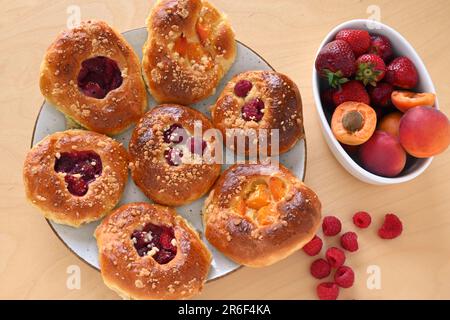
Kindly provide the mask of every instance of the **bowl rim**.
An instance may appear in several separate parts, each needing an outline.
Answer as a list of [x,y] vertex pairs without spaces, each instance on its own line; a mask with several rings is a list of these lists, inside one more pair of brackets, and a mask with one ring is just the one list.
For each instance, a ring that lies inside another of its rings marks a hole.
[[[344,161],[352,168],[350,169],[342,163],[341,164],[344,168],[361,181],[384,185],[393,184],[397,184],[409,181],[415,178],[421,174],[428,168],[434,157],[425,158],[420,165],[409,173],[403,176],[390,178],[377,175],[366,170],[353,160],[347,153],[336,139],[326,118],[321,101],[319,90],[318,74],[315,68],[315,64],[313,64],[312,81],[312,86],[316,109],[319,115],[323,133],[330,149],[334,149],[340,154],[338,155],[332,152],[339,162]],[[358,25],[364,24],[367,31],[372,30],[366,25],[370,23],[375,26],[374,30],[384,29],[385,32],[394,34],[397,38],[401,39],[402,43],[408,52],[408,55],[413,56],[416,62],[416,66],[422,79],[422,82],[431,88],[433,93],[437,92],[426,67],[419,55],[409,42],[397,31],[391,27],[385,24],[375,20],[365,19],[354,19],[343,22],[336,26],[325,36],[318,49],[315,56],[316,57],[325,44],[331,41],[332,37],[341,29],[350,27],[354,28]],[[436,97],[435,108],[439,110],[439,105]],[[340,155],[342,159],[338,159]]]

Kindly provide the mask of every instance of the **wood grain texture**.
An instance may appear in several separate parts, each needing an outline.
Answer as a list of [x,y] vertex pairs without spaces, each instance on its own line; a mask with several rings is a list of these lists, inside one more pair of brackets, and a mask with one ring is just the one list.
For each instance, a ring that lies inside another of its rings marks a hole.
[[[363,209],[373,213],[374,227],[359,233],[361,250],[348,256],[348,263],[355,268],[357,281],[353,288],[342,291],[341,298],[350,299],[396,298],[417,299],[450,298],[450,155],[449,151],[436,158],[429,169],[417,179],[404,185],[377,187],[365,184],[350,176],[337,162],[327,147],[321,133],[312,95],[311,74],[316,51],[321,41],[331,28],[345,20],[368,17],[367,7],[374,4],[381,7],[381,21],[395,28],[410,41],[424,61],[435,83],[441,108],[450,115],[450,82],[443,70],[450,70],[449,50],[450,2],[446,0],[425,1],[411,0],[398,1],[278,0],[249,0],[243,1],[213,0],[214,4],[226,12],[231,20],[238,38],[258,52],[279,71],[290,75],[299,86],[303,97],[305,124],[308,146],[307,184],[316,190],[322,201],[324,215],[334,214],[342,218],[345,230],[354,230],[351,218],[354,211]],[[75,299],[105,299],[118,297],[103,285],[100,274],[83,263],[64,246],[51,231],[43,218],[25,200],[21,177],[23,160],[29,146],[34,122],[43,99],[38,88],[39,65],[46,49],[59,31],[65,27],[67,18],[66,8],[74,1],[23,0],[3,2],[0,18],[0,101],[2,108],[0,119],[0,162],[2,171],[0,177],[0,298]],[[271,267],[256,270],[243,268],[229,276],[208,284],[199,299],[245,299],[314,299],[316,282],[309,274],[309,266],[313,259],[300,252]],[[104,19],[121,31],[143,26],[149,7],[149,1],[135,0],[85,0],[79,2],[83,19],[93,18]],[[381,241],[376,235],[376,227],[386,212],[396,212],[402,219],[406,228],[402,237],[392,241]],[[369,265],[378,265],[381,269],[381,290],[371,290],[366,288],[366,270]],[[81,290],[67,290],[67,268],[70,264],[81,267]],[[327,240],[331,245],[336,239]]]

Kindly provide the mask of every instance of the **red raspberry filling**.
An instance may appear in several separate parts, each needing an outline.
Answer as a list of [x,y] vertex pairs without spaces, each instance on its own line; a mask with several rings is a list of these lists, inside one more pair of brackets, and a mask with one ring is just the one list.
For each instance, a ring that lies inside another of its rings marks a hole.
[[318,254],[321,250],[323,246],[323,242],[321,238],[320,238],[316,235],[314,238],[303,247],[303,251],[310,256],[314,256]]
[[334,277],[335,283],[339,286],[343,288],[349,288],[353,286],[355,277],[354,272],[350,267],[346,266],[340,266],[336,271]]
[[310,271],[313,277],[317,278],[318,279],[322,279],[326,277],[330,274],[331,270],[331,268],[329,264],[326,260],[322,259],[317,259],[311,264]]
[[86,95],[98,99],[102,99],[111,91],[121,86],[123,80],[120,69],[115,61],[105,57],[99,56],[83,61],[81,67],[77,80],[79,89]]
[[341,244],[342,247],[348,251],[353,252],[357,251],[359,247],[358,242],[358,237],[356,233],[354,232],[347,232],[342,235],[340,240]]
[[241,111],[242,113],[242,118],[246,121],[253,121],[260,122],[264,115],[263,111],[265,106],[263,101],[261,99],[257,98],[249,101],[243,106]]
[[328,216],[323,219],[322,226],[322,228],[324,235],[329,236],[334,236],[338,234],[341,230],[342,229],[342,225],[339,219],[334,216]]
[[345,254],[341,249],[334,247],[330,247],[326,252],[326,258],[329,264],[332,268],[337,268],[343,265],[346,259]]
[[371,217],[367,212],[361,211],[356,213],[355,213],[353,217],[353,222],[357,227],[362,228],[366,228],[370,226],[371,222]]
[[173,260],[177,253],[177,248],[173,228],[165,226],[159,226],[151,223],[147,223],[142,230],[136,230],[132,233],[131,238],[135,248],[141,257],[148,255],[151,255],[156,262],[160,264],[166,264],[172,260]]
[[207,146],[207,142],[200,138],[191,137],[189,141],[189,149],[192,154],[204,155],[203,154]]
[[395,214],[389,213],[391,214],[386,214],[384,222],[380,229],[378,231],[378,235],[383,239],[393,239],[401,235],[401,234],[403,230],[403,226],[401,221]]
[[101,175],[102,171],[102,162],[100,156],[96,153],[92,151],[74,151],[70,152],[65,152],[60,154],[55,161],[54,170],[59,173],[66,173],[65,180],[67,184],[68,191],[75,196],[84,196],[88,191],[88,185]]
[[164,157],[169,165],[174,166],[179,166],[182,162],[181,158],[183,157],[183,151],[177,148],[169,148],[164,151]]
[[320,300],[336,300],[339,294],[339,288],[335,283],[329,282],[325,282],[319,284],[316,289],[317,293],[318,296]]
[[168,129],[163,132],[163,139],[165,143],[173,143],[178,144],[182,142],[183,142],[184,138],[187,134],[181,124],[172,124]]
[[244,98],[245,97],[246,97],[252,88],[253,86],[251,82],[247,80],[239,80],[241,81],[237,82],[234,88],[234,92],[236,96]]

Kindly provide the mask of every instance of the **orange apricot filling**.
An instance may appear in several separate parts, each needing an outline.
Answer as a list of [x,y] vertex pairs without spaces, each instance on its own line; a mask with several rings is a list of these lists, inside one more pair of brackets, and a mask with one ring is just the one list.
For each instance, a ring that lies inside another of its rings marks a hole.
[[196,31],[202,45],[205,45],[209,37],[210,31],[209,33],[209,29],[204,25],[199,22],[197,22],[196,27]]
[[256,185],[255,191],[250,194],[246,201],[246,205],[251,208],[257,210],[263,207],[268,205],[270,203],[271,197],[269,190],[266,184],[260,184]]
[[175,52],[179,53],[180,56],[185,56],[187,53],[188,47],[188,43],[186,38],[183,33],[179,38],[175,41],[173,49]]
[[391,99],[396,108],[403,112],[405,112],[410,109],[419,106],[433,106],[435,102],[435,94],[431,93],[419,93],[408,91],[393,91],[391,95]]
[[271,177],[266,181],[262,181],[252,186],[251,190],[244,199],[242,198],[237,198],[232,207],[237,214],[243,217],[247,217],[254,221],[259,225],[266,226],[272,224],[277,221],[279,214],[276,209],[273,201],[277,202],[284,198],[287,191],[287,187],[284,181],[277,177]]
[[332,117],[331,126],[333,133],[338,141],[347,145],[360,145],[367,141],[373,134],[376,128],[377,120],[376,112],[369,105],[362,103],[349,101],[343,103],[337,107]]

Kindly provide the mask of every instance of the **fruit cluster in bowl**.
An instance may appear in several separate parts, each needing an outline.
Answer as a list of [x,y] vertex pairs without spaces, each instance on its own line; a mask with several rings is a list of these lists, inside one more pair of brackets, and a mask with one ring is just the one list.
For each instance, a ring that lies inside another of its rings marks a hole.
[[431,92],[420,92],[420,75],[414,62],[407,55],[397,54],[396,43],[386,35],[371,33],[365,28],[340,28],[320,50],[315,61],[315,68],[320,80],[318,87],[323,112],[334,136],[350,157],[364,169],[378,176],[391,178],[401,176],[420,159],[429,158],[445,151],[450,143],[450,123],[447,116],[437,109],[435,93]]

